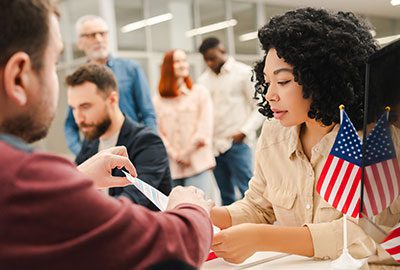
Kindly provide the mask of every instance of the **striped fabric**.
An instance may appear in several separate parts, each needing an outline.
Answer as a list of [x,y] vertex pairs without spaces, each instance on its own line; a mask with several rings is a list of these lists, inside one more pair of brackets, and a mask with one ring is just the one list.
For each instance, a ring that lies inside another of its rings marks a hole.
[[344,110],[341,110],[341,125],[333,146],[317,183],[317,192],[331,205],[343,213],[358,219],[360,208],[361,173],[362,145],[357,133]]
[[399,222],[393,229],[386,239],[381,243],[381,246],[398,262],[400,262],[400,224]]
[[396,155],[395,149],[391,137],[388,121],[388,111],[382,115],[375,127],[368,136],[366,141],[365,172],[363,207],[363,214],[369,217],[375,216],[387,208],[400,194],[400,170]]

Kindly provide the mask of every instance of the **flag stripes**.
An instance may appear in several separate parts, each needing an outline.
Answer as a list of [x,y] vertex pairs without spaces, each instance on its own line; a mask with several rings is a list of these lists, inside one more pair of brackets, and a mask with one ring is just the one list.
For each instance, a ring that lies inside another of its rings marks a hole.
[[377,215],[388,207],[400,194],[399,190],[400,182],[400,170],[397,158],[393,158],[382,162],[365,167],[364,198],[364,206],[365,214],[370,217]]
[[325,200],[338,210],[351,216],[357,218],[359,214],[360,201],[359,194],[356,192],[360,190],[361,172],[361,168],[358,166],[330,154],[325,164],[321,175],[317,185],[317,191]]
[[397,224],[388,236],[381,244],[382,247],[398,262],[400,262],[400,224]]

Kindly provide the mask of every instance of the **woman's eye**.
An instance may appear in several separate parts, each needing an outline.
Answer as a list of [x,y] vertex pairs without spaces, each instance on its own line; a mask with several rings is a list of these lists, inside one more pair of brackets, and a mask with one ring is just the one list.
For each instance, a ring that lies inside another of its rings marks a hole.
[[279,81],[278,84],[281,85],[285,85],[291,81],[292,80],[287,80],[285,81]]

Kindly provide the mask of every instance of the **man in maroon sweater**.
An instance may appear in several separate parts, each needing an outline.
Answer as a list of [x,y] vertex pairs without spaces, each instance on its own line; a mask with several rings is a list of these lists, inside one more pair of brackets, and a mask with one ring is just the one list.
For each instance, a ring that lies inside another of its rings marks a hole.
[[0,26],[2,30],[0,42],[0,233],[0,269],[8,270],[19,269],[129,269],[188,269],[200,266],[207,256],[211,241],[212,229],[209,218],[210,202],[204,200],[203,193],[193,188],[177,188],[171,192],[167,211],[163,213],[152,212],[123,198],[119,199],[104,196],[94,188],[127,185],[127,179],[111,176],[111,169],[125,167],[131,174],[136,175],[135,169],[127,158],[126,148],[120,147],[101,152],[76,168],[72,163],[60,157],[32,150],[27,144],[45,136],[55,112],[58,95],[58,81],[56,71],[56,64],[62,45],[55,7],[49,0],[1,0],[0,5]]

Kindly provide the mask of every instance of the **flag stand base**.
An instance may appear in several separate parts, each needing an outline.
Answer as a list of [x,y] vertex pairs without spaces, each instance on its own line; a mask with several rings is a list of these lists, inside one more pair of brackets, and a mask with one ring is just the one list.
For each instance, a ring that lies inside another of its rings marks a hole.
[[343,252],[340,257],[333,261],[332,261],[331,265],[331,269],[334,270],[357,270],[359,269],[366,263],[367,259],[361,259],[359,260],[354,258],[349,254],[348,250],[343,250]]

